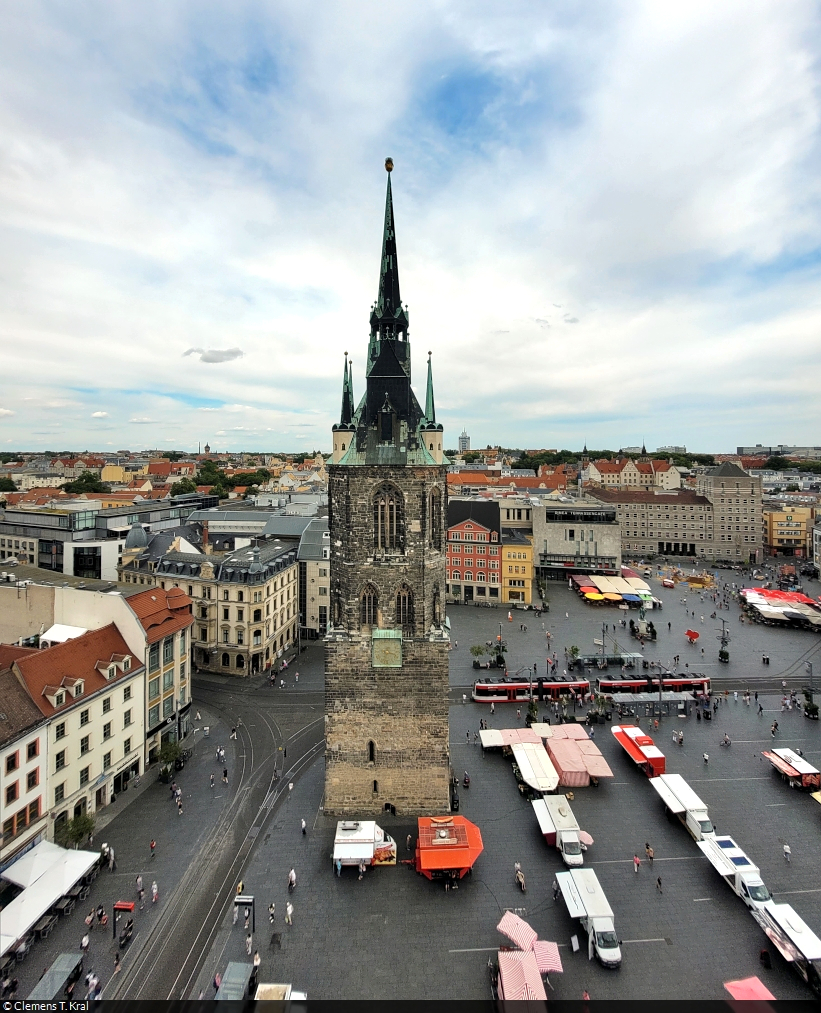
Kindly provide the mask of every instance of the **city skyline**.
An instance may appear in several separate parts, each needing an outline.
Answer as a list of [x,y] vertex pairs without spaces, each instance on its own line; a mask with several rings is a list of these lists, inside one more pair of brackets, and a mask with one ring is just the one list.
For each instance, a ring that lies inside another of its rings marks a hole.
[[376,296],[378,234],[385,155],[395,158],[394,193],[405,298],[409,304],[417,397],[424,388],[425,352],[433,349],[438,411],[449,447],[466,426],[474,445],[597,447],[679,444],[706,452],[730,452],[750,434],[767,443],[817,444],[821,412],[813,392],[821,317],[815,295],[821,244],[815,167],[819,142],[818,14],[811,5],[671,9],[590,7],[580,10],[452,3],[405,10],[324,10],[321,19],[245,5],[206,13],[188,3],[152,14],[74,9],[70,21],[43,6],[38,17],[10,14],[4,34],[0,109],[7,170],[0,182],[4,285],[0,289],[0,449],[113,450],[146,444],[191,452],[208,440],[215,451],[330,448],[326,434],[337,412],[343,352],[352,350],[355,397],[363,391],[366,308]]

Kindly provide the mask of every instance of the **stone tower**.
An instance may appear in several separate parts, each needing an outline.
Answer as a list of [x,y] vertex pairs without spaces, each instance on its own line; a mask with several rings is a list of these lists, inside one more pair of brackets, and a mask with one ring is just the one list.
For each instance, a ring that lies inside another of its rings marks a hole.
[[[449,808],[448,698],[448,635],[444,618],[447,459],[443,455],[443,427],[436,422],[430,354],[425,409],[421,408],[411,388],[411,363],[407,307],[401,304],[390,174],[388,178],[378,298],[371,310],[365,393],[355,408],[351,368],[346,352],[340,422],[333,427],[333,458],[329,467],[331,616],[326,642],[326,766],[325,811],[330,814],[376,814],[392,804],[401,814],[441,813]],[[389,158],[385,165],[389,174],[394,166]]]

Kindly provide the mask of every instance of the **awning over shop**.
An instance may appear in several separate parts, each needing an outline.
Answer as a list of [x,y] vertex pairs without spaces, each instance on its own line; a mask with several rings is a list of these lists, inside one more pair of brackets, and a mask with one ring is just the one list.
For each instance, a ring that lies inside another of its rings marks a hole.
[[540,740],[538,745],[530,743],[518,743],[512,745],[513,753],[523,780],[531,787],[540,792],[553,792],[559,784],[559,776]]
[[65,853],[65,849],[47,841],[42,841],[0,874],[1,878],[23,888],[29,887],[56,863]]

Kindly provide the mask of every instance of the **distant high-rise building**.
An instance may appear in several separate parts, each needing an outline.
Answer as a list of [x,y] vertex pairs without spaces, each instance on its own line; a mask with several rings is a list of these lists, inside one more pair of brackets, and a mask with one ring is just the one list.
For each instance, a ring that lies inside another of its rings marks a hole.
[[458,439],[458,448],[460,454],[470,450],[470,438],[466,431],[464,428]]

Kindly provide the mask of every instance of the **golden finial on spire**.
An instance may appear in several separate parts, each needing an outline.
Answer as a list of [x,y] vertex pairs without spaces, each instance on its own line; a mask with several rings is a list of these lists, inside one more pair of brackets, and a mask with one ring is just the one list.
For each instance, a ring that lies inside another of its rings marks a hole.
[[389,174],[393,169],[394,165],[393,161],[391,157],[387,157],[385,160],[385,169]]

